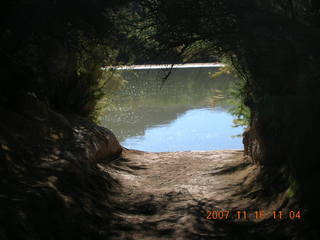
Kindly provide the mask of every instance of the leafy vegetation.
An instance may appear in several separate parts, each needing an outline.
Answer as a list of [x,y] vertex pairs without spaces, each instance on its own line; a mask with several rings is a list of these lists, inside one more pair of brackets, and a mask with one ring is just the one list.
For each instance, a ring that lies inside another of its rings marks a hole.
[[104,96],[106,89],[113,89],[110,83],[120,84],[124,83],[114,74],[115,80],[104,76],[101,67],[118,63],[145,63],[155,59],[155,63],[165,61],[172,63],[183,61],[191,61],[201,55],[209,61],[226,58],[241,80],[231,94],[237,97],[236,107],[232,112],[240,118],[237,124],[247,124],[250,118],[251,135],[250,142],[256,144],[251,153],[253,159],[257,162],[287,166],[301,186],[303,199],[316,210],[318,204],[312,197],[314,189],[319,194],[320,186],[315,187],[318,165],[319,148],[314,140],[320,135],[318,120],[320,105],[317,97],[320,87],[319,74],[320,52],[319,48],[320,34],[320,2],[315,0],[306,1],[300,0],[213,0],[138,0],[82,1],[42,0],[6,0],[1,3],[0,40],[0,67],[1,71],[0,106],[18,111],[21,96],[26,93],[34,95],[52,109],[58,112],[75,114],[97,120],[97,111],[106,100]]
[[103,101],[105,88],[111,85],[106,83],[101,67],[115,63],[118,52],[120,31],[119,26],[119,14],[129,1],[86,1],[38,1],[17,0],[19,1],[4,1],[1,6],[0,41],[0,66],[3,80],[0,90],[0,105],[17,109],[18,100],[21,93],[29,92],[56,111],[74,113],[91,118],[95,118],[97,105]]
[[[285,166],[296,183],[301,201],[313,211],[319,207],[317,201],[313,196],[320,191],[317,176],[319,165],[318,159],[320,152],[315,140],[320,134],[320,128],[317,120],[320,106],[317,96],[320,87],[319,74],[320,52],[319,48],[320,34],[320,1],[284,0],[279,1],[259,0],[255,1],[221,0],[210,1],[180,0],[175,1],[163,0],[145,0],[154,11],[150,18],[155,25],[155,32],[153,38],[159,41],[159,49],[180,49],[181,54],[195,44],[210,42],[210,51],[220,58],[225,57],[241,79],[237,89],[233,93],[240,101],[234,112],[237,116],[242,116],[239,124],[246,124],[245,118],[250,118],[249,124],[251,130],[246,133],[246,150],[251,156],[253,160],[267,166]],[[250,113],[243,106],[250,108]],[[311,213],[314,218],[316,222],[316,215]]]
[[242,126],[247,127],[249,126],[251,117],[250,110],[245,104],[245,100],[248,94],[246,91],[246,79],[242,78],[237,73],[235,69],[225,61],[226,65],[220,68],[219,71],[210,74],[213,80],[223,75],[233,76],[235,80],[232,85],[228,89],[226,94],[222,95],[218,93],[220,92],[215,92],[213,97],[216,103],[226,101],[232,106],[228,111],[237,118],[233,119],[234,127]]

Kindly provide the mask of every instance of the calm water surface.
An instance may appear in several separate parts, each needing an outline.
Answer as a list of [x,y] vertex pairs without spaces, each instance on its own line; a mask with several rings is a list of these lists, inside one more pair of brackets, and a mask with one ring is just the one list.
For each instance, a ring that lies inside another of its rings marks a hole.
[[163,85],[161,77],[165,74],[164,70],[139,70],[121,71],[122,75],[127,81],[123,89],[116,93],[113,99],[113,108],[110,108],[102,121],[102,125],[112,130],[124,147],[141,150],[159,152],[174,151],[197,150],[243,149],[242,141],[242,137],[234,137],[244,132],[242,127],[234,127],[232,122],[234,118],[228,111],[232,106],[226,100],[216,101],[225,95],[227,90],[234,80],[226,76],[222,76],[214,80],[209,76],[209,72],[214,73],[218,68],[192,68],[190,69],[175,69],[167,80]]

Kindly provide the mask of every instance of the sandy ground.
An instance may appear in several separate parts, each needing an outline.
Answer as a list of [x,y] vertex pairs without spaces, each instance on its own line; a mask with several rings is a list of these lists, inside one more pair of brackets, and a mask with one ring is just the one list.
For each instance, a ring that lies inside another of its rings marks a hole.
[[[113,222],[114,235],[112,239],[142,240],[173,239],[177,240],[192,239],[268,239],[275,234],[276,229],[281,227],[283,223],[272,218],[273,210],[281,208],[285,198],[285,194],[281,194],[271,201],[257,197],[262,187],[258,180],[261,170],[259,166],[252,163],[243,157],[243,151],[237,150],[213,151],[196,151],[159,153],[143,152],[132,150],[125,150],[122,156],[126,159],[122,166],[110,173],[119,180],[123,187],[122,192],[116,196],[114,201],[118,202],[118,217]],[[215,215],[209,215],[213,211],[220,212],[221,219],[206,219],[208,218],[220,218]],[[285,233],[277,233],[272,239],[282,239]],[[256,210],[263,210],[263,216],[256,217]],[[247,218],[245,218],[243,211],[246,211]]]

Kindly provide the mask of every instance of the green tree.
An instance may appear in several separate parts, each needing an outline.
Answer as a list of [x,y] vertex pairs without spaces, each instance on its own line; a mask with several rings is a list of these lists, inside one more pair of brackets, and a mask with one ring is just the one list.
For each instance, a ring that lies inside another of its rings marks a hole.
[[[297,193],[303,203],[315,213],[319,207],[317,201],[313,196],[320,191],[317,177],[317,173],[320,168],[318,158],[320,151],[318,145],[313,139],[317,139],[320,134],[320,127],[317,121],[320,107],[318,92],[320,88],[319,76],[320,52],[319,44],[320,38],[320,6],[319,1],[288,0],[258,0],[254,1],[246,0],[241,1],[235,0],[179,0],[175,1],[163,0],[145,0],[154,10],[153,15],[150,16],[156,27],[154,37],[159,43],[160,48],[165,49],[174,48],[187,49],[197,42],[210,42],[211,49],[217,56],[226,58],[243,81],[241,92],[243,102],[250,110],[250,131],[246,133],[245,145],[246,151],[254,161],[264,165],[276,175],[283,166],[291,175],[299,189]],[[316,222],[315,214],[309,212],[311,216],[315,217],[311,222]]]
[[73,112],[83,116],[93,117],[97,104],[103,96],[104,79],[100,68],[109,64],[114,64],[119,46],[120,24],[119,14],[129,1],[125,0],[109,1],[92,1],[84,0],[78,1],[24,0],[9,1],[5,0],[1,6],[0,37],[0,66],[1,72],[0,105],[14,107],[20,94],[28,92],[33,94],[42,101],[47,102],[48,106],[56,110],[64,112]]

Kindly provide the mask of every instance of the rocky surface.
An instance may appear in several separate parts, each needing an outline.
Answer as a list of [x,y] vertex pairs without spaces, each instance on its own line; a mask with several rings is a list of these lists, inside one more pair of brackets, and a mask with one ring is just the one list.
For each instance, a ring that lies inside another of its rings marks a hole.
[[25,96],[21,98],[20,111],[16,112],[0,107],[0,236],[0,240],[41,240],[46,239],[50,240],[63,239],[107,239],[110,235],[110,220],[113,212],[112,208],[113,204],[110,197],[114,188],[118,186],[116,181],[103,169],[108,167],[110,163],[120,157],[122,149],[114,135],[107,129],[97,126],[89,121],[76,116],[65,116],[51,110],[31,96]]

